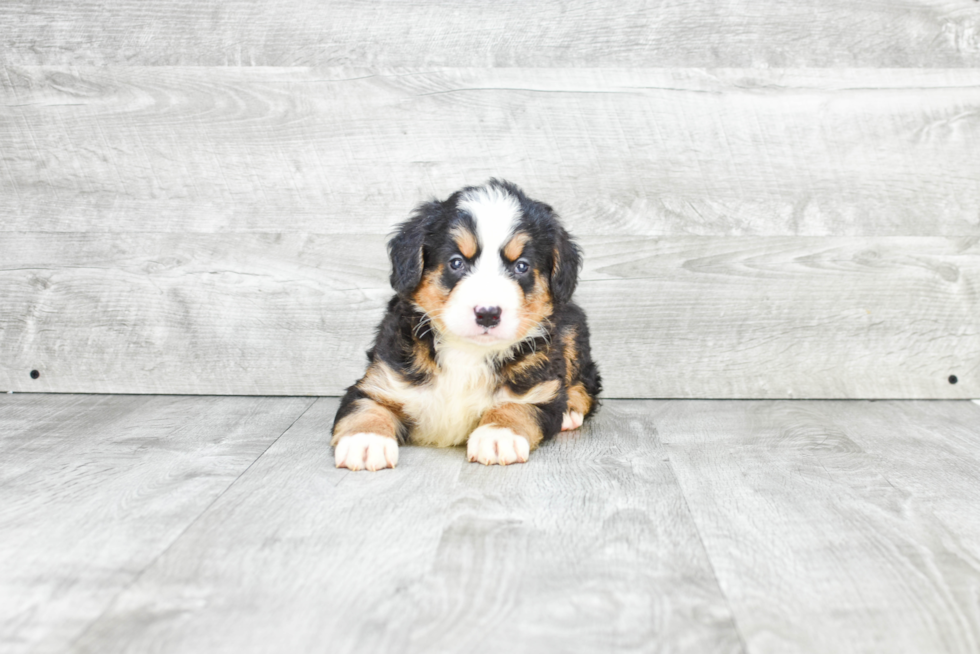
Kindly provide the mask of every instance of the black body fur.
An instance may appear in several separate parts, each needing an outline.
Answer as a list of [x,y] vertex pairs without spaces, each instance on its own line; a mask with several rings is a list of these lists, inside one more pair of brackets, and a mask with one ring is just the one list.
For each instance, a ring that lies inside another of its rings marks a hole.
[[[591,401],[585,416],[591,416],[598,408],[601,378],[591,354],[586,316],[580,307],[570,300],[577,284],[581,258],[580,250],[559,222],[550,206],[530,199],[517,187],[507,182],[491,180],[490,184],[506,190],[520,202],[522,212],[519,227],[531,236],[522,256],[547,282],[552,311],[543,324],[545,335],[519,343],[509,356],[492,362],[500,386],[505,386],[519,396],[543,382],[560,379],[560,390],[551,402],[535,405],[537,421],[545,441],[561,431],[563,414],[568,411],[569,389],[579,383]],[[473,219],[457,209],[458,199],[472,187],[457,192],[443,202],[433,201],[420,205],[409,220],[401,224],[387,246],[392,265],[390,281],[395,293],[378,328],[373,346],[367,353],[369,364],[382,362],[413,386],[425,386],[436,373],[436,331],[414,304],[413,297],[425,274],[438,268],[457,248],[448,234],[454,225]],[[361,389],[359,382],[347,389],[335,418],[335,424],[351,412],[356,401],[370,396]],[[412,422],[398,407],[382,401],[400,420],[398,440],[403,443],[411,441]],[[450,290],[461,275],[446,267],[440,278],[443,285]],[[533,277],[514,275],[525,294],[532,291]],[[573,356],[567,356],[570,342]]]

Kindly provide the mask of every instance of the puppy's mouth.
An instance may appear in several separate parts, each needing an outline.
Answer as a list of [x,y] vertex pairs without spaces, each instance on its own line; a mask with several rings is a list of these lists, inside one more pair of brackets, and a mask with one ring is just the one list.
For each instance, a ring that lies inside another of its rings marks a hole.
[[494,330],[494,328],[484,328],[481,332],[467,335],[465,338],[479,344],[487,345],[499,343],[504,340],[499,333]]
[[505,325],[497,325],[491,327],[475,326],[462,332],[457,332],[456,335],[463,340],[470,343],[484,347],[491,348],[509,347],[515,340],[515,336],[512,329]]

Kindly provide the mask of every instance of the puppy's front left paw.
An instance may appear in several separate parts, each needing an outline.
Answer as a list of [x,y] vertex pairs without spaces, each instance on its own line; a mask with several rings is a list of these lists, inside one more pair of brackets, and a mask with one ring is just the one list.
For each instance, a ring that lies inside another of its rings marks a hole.
[[498,464],[503,465],[519,462],[523,463],[528,460],[530,448],[528,440],[509,429],[490,425],[484,425],[473,431],[469,437],[467,446],[468,460],[472,462],[478,462],[488,465]]
[[353,471],[364,469],[375,471],[386,468],[394,468],[398,461],[398,444],[394,439],[376,434],[366,433],[360,433],[342,437],[338,442],[335,448],[335,463],[338,468],[345,467]]

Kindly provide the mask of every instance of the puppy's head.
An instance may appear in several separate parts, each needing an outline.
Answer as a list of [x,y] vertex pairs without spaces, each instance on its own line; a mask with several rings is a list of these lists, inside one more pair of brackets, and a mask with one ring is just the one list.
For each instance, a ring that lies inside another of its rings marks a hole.
[[529,199],[516,185],[492,179],[484,186],[464,188],[442,202],[433,201],[420,206],[409,220],[402,224],[387,245],[392,263],[391,285],[397,293],[427,314],[440,335],[495,349],[504,349],[539,332],[541,326],[559,306],[569,301],[575,288],[581,260],[580,252],[548,205]]

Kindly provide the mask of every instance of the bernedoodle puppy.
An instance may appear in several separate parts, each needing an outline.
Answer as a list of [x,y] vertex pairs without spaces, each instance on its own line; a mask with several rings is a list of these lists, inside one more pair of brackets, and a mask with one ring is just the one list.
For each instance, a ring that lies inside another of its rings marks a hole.
[[410,219],[401,224],[387,245],[392,265],[391,284],[395,292],[378,330],[365,375],[343,396],[333,427],[336,466],[357,470],[377,470],[397,465],[399,442],[445,447],[467,443],[468,460],[489,465],[527,462],[530,451],[562,430],[577,429],[597,408],[602,382],[591,356],[586,314],[571,301],[581,263],[580,252],[550,206],[528,198],[517,186],[505,181],[491,180],[485,185],[461,189],[446,200],[420,204]]

